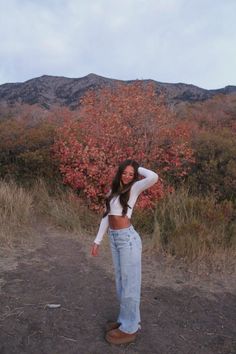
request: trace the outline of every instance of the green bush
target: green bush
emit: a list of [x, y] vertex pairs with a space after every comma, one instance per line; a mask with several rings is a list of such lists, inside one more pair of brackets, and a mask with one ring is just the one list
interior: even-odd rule
[[39, 177], [49, 179], [47, 180], [59, 178], [58, 166], [56, 162], [52, 157], [51, 148], [54, 141], [56, 122], [53, 121], [46, 117], [40, 119], [36, 122], [34, 122], [33, 112], [26, 119], [23, 114], [18, 117], [5, 120], [0, 120], [0, 177], [5, 179], [9, 178], [25, 184], [30, 184], [34, 179]]

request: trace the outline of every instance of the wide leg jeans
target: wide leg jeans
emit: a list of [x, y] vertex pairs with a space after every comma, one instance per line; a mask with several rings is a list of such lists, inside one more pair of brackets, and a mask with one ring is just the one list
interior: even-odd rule
[[120, 310], [117, 322], [121, 323], [120, 330], [126, 333], [135, 333], [140, 327], [140, 306], [141, 284], [141, 263], [142, 243], [139, 235], [132, 226], [126, 228], [117, 230], [109, 229], [109, 234], [111, 250], [115, 272], [115, 276], [117, 296], [120, 304]]

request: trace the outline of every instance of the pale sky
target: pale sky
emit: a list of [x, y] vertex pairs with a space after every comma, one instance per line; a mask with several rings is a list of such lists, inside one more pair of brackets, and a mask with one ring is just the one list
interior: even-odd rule
[[79, 78], [91, 73], [111, 78], [124, 80], [143, 79], [152, 79], [157, 81], [173, 83], [181, 82], [209, 89], [221, 88], [228, 85], [236, 85], [236, 0], [0, 0], [0, 84], [8, 82], [22, 82], [43, 75], [64, 76], [74, 78]]

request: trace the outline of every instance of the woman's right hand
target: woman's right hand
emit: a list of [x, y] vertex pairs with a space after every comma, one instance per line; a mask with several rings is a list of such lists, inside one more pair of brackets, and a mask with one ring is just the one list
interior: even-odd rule
[[94, 243], [93, 244], [91, 252], [91, 255], [94, 256], [98, 256], [99, 246], [98, 244]]

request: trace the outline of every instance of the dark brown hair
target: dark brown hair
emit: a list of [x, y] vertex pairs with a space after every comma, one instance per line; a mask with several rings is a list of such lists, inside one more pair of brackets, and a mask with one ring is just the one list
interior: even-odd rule
[[[130, 190], [134, 182], [138, 181], [138, 170], [139, 164], [134, 160], [128, 159], [130, 160], [126, 160], [120, 164], [111, 185], [111, 191], [109, 195], [106, 199], [106, 210], [103, 216], [104, 217], [109, 214], [110, 210], [110, 203], [111, 199], [115, 196], [119, 196], [120, 203], [123, 209], [122, 210], [122, 216], [125, 216], [129, 207], [128, 202], [130, 194]], [[127, 166], [132, 166], [134, 169], [134, 177], [132, 181], [127, 185], [123, 186], [121, 179], [123, 173]]]

